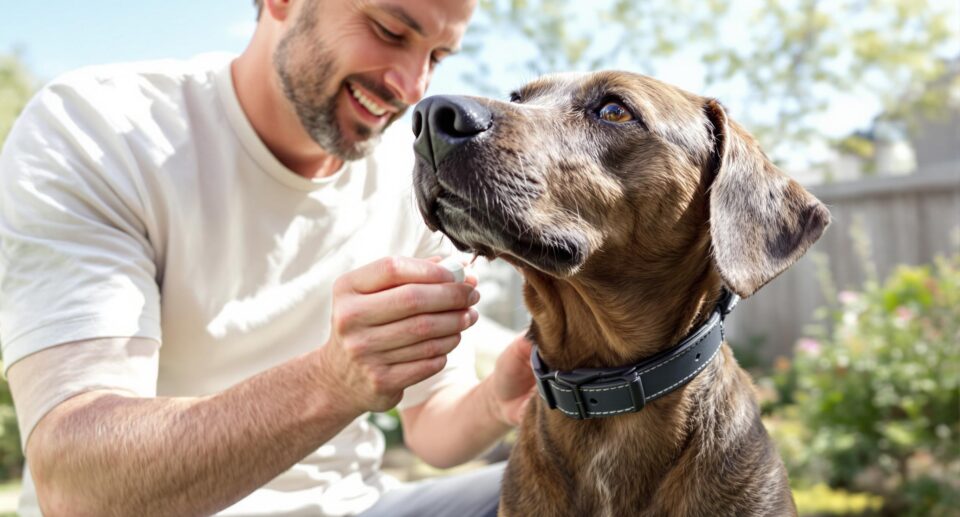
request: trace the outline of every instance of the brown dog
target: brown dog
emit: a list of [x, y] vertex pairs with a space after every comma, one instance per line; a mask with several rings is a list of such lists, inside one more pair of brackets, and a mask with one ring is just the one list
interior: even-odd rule
[[822, 204], [768, 161], [753, 138], [727, 116], [719, 104], [643, 76], [616, 71], [596, 74], [551, 76], [522, 87], [508, 103], [476, 98], [432, 97], [420, 102], [413, 117], [418, 159], [415, 174], [418, 203], [429, 226], [442, 231], [461, 249], [510, 261], [525, 277], [524, 295], [533, 319], [529, 336], [540, 348], [535, 361], [543, 390], [525, 416], [504, 477], [500, 513], [506, 516], [697, 516], [796, 515], [786, 472], [761, 422], [752, 384], [723, 341], [720, 320], [726, 311], [724, 287], [746, 298], [797, 260], [828, 226], [830, 216]]

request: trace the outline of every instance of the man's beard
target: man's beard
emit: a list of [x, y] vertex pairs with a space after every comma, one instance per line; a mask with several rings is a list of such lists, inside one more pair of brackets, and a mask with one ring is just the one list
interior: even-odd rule
[[[313, 140], [326, 151], [344, 160], [356, 160], [369, 154], [379, 141], [382, 131], [374, 132], [367, 126], [357, 123], [352, 127], [357, 141], [350, 142], [336, 120], [337, 96], [341, 88], [336, 88], [329, 94], [335, 62], [333, 53], [314, 34], [317, 14], [305, 4], [294, 26], [281, 40], [273, 56], [274, 66], [279, 75], [285, 96], [291, 102], [302, 125]], [[394, 96], [370, 80], [359, 76], [350, 76], [350, 80], [363, 86], [395, 105]], [[384, 129], [401, 116], [403, 112], [392, 115]], [[293, 55], [308, 56], [308, 61], [303, 59], [297, 63]], [[347, 94], [352, 94], [347, 87]]]

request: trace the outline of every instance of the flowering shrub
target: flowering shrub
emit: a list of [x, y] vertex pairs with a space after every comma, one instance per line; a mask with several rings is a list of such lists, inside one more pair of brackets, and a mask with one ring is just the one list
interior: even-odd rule
[[899, 267], [884, 283], [868, 280], [862, 292], [843, 291], [836, 296], [837, 302], [820, 312], [823, 323], [815, 338], [799, 340], [789, 375], [782, 375], [780, 385], [789, 387], [795, 407], [783, 405], [775, 411], [792, 413], [805, 429], [806, 451], [794, 455], [784, 454], [797, 474], [811, 480], [824, 479], [834, 487], [863, 489], [884, 495], [886, 511], [901, 515], [947, 515], [960, 505], [960, 356], [960, 255], [949, 260], [939, 258], [933, 267]]

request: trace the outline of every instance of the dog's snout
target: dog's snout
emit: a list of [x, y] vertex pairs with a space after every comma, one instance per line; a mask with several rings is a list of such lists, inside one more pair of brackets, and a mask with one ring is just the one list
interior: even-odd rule
[[492, 115], [489, 109], [478, 102], [465, 97], [453, 96], [433, 96], [418, 102], [413, 114], [413, 130], [416, 140], [414, 146], [415, 152], [435, 166], [460, 145], [489, 129], [492, 124]]

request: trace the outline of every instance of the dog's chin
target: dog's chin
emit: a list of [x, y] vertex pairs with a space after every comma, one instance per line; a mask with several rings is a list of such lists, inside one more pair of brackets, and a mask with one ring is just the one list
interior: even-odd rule
[[544, 231], [523, 223], [515, 217], [500, 218], [487, 214], [478, 214], [474, 209], [462, 207], [450, 201], [442, 194], [432, 201], [421, 202], [421, 206], [429, 207], [422, 215], [430, 228], [441, 232], [448, 237], [458, 250], [492, 259], [501, 258], [519, 268], [529, 267], [551, 276], [564, 279], [577, 273], [587, 258], [588, 246], [586, 237], [567, 231]]
[[586, 260], [585, 243], [571, 235], [553, 236], [547, 241], [527, 244], [521, 242], [512, 250], [503, 251], [502, 257], [516, 266], [523, 267], [523, 265], [536, 269], [545, 274], [558, 278], [568, 278], [577, 274]]
[[[476, 200], [443, 186], [438, 179], [437, 169], [418, 157], [414, 171], [415, 191], [418, 208], [428, 228], [445, 234], [458, 250], [492, 259], [501, 258], [519, 268], [533, 268], [547, 275], [563, 278], [576, 274], [586, 260], [589, 247], [586, 236], [571, 231], [548, 228], [527, 222], [522, 207], [529, 202], [508, 202], [488, 203], [488, 199]], [[508, 206], [517, 208], [514, 210], [504, 210]]]

